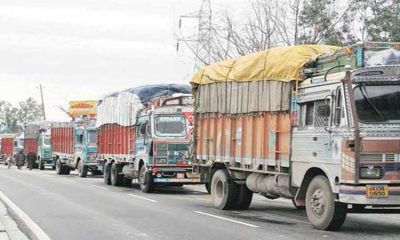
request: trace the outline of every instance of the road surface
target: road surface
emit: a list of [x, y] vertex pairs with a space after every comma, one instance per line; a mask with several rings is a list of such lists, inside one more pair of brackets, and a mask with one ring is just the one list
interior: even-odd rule
[[246, 211], [222, 211], [213, 208], [209, 197], [203, 185], [178, 187], [172, 187], [149, 194], [142, 193], [137, 185], [130, 187], [116, 187], [104, 185], [101, 177], [95, 177], [79, 178], [75, 172], [67, 176], [59, 176], [50, 170], [41, 171], [37, 170], [30, 171], [26, 170], [8, 169], [0, 164], [0, 190], [34, 221], [53, 240], [80, 240], [149, 239], [214, 240], [285, 239], [350, 239], [399, 239], [400, 233], [400, 215], [378, 215], [374, 214], [350, 215], [341, 230], [337, 232], [326, 232], [313, 229], [308, 222], [304, 211], [295, 209], [289, 200], [269, 200], [258, 195], [254, 198], [250, 209]]

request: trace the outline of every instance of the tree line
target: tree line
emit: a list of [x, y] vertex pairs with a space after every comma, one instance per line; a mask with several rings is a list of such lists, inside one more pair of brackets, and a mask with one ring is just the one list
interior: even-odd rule
[[[250, 11], [247, 18], [238, 21], [226, 11], [212, 11], [211, 20], [206, 32], [207, 36], [200, 37], [199, 41], [186, 44], [197, 44], [197, 46], [188, 46], [203, 65], [256, 52], [272, 47], [305, 44], [327, 44], [341, 46], [347, 46], [362, 41], [383, 41], [400, 42], [400, 0], [344, 0], [340, 1], [330, 0], [285, 0], [281, 1], [271, 0], [250, 0], [248, 4]], [[202, 49], [206, 51], [194, 51], [194, 50]]]
[[11, 103], [4, 101], [0, 101], [0, 133], [18, 133], [23, 131], [25, 124], [31, 122], [43, 120], [43, 116], [44, 116], [42, 108], [40, 104], [34, 99], [30, 97], [27, 100], [19, 102], [17, 106], [13, 106]]

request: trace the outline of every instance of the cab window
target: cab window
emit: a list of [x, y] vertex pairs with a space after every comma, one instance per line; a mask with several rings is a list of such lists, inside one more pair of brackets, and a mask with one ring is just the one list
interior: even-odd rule
[[315, 100], [317, 101], [312, 101], [301, 104], [300, 108], [302, 112], [302, 126], [303, 128], [314, 127], [324, 127], [329, 125], [329, 115], [330, 117], [329, 108], [329, 100]]

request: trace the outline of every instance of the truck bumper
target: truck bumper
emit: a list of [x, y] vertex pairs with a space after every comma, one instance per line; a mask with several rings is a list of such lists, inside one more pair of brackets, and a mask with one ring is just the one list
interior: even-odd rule
[[97, 170], [101, 171], [102, 170], [102, 166], [97, 164], [97, 162], [88, 162], [84, 164], [90, 169], [93, 170]]
[[376, 207], [383, 206], [394, 206], [392, 207], [400, 206], [400, 186], [388, 186], [389, 195], [386, 197], [367, 197], [366, 190], [367, 186], [360, 186], [340, 185], [339, 190], [339, 202], [351, 204], [369, 205], [378, 206]]
[[191, 169], [183, 168], [176, 168], [172, 167], [174, 168], [154, 168], [150, 171], [153, 177], [153, 182], [157, 184], [179, 183], [184, 184], [199, 184], [201, 183], [200, 176], [201, 175], [192, 173]]

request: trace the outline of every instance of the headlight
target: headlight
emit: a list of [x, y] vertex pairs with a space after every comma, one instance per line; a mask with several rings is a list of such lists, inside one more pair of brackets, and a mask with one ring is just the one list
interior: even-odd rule
[[360, 178], [367, 179], [379, 179], [383, 177], [384, 175], [384, 171], [382, 167], [376, 166], [367, 166], [365, 167], [361, 167], [360, 170]]

